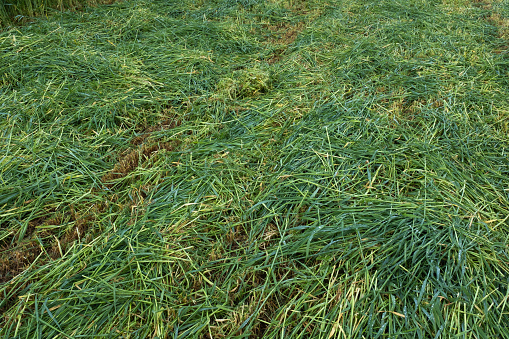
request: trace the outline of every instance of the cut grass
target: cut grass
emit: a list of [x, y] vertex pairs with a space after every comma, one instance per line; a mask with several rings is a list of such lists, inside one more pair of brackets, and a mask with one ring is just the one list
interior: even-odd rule
[[0, 336], [7, 338], [99, 337], [220, 338], [276, 337], [303, 338], [451, 337], [466, 338], [509, 337], [509, 209], [508, 164], [509, 66], [505, 28], [498, 25], [509, 16], [508, 2], [473, 3], [468, 1], [296, 1], [161, 1], [137, 0], [57, 16], [0, 34], [0, 117], [0, 294]]

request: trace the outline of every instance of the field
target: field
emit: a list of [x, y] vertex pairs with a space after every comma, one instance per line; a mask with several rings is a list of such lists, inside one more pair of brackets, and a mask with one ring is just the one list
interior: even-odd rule
[[509, 338], [509, 0], [349, 0], [124, 0], [116, 3], [49, 15], [0, 31], [0, 338]]

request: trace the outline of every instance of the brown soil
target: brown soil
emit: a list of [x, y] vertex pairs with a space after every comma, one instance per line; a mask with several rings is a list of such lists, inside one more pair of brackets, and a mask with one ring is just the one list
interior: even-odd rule
[[125, 177], [136, 169], [141, 163], [145, 162], [154, 156], [160, 150], [173, 151], [180, 143], [179, 141], [169, 142], [150, 142], [150, 137], [154, 132], [172, 129], [180, 125], [181, 121], [175, 116], [173, 116], [157, 126], [151, 126], [146, 128], [141, 135], [133, 139], [131, 143], [135, 148], [129, 150], [122, 155], [121, 155], [113, 169], [101, 178], [102, 182], [109, 188], [111, 188], [115, 185], [110, 181]]
[[268, 60], [268, 64], [273, 64], [280, 61], [281, 57], [289, 46], [296, 40], [299, 34], [304, 28], [304, 22], [300, 22], [294, 25], [285, 23], [277, 25], [267, 25], [266, 28], [272, 33], [267, 42], [273, 45], [283, 45], [274, 51], [272, 55]]
[[284, 22], [274, 25], [267, 24], [263, 27], [271, 33], [266, 42], [269, 46], [280, 45], [266, 61], [270, 64], [278, 63], [282, 58], [282, 56], [290, 44], [294, 43], [300, 33], [305, 29], [306, 23], [312, 22], [322, 14], [321, 11], [314, 9], [310, 9], [308, 1], [304, 0], [290, 0], [283, 3], [283, 7], [290, 11], [291, 11], [293, 18], [299, 18], [297, 23], [290, 23]]

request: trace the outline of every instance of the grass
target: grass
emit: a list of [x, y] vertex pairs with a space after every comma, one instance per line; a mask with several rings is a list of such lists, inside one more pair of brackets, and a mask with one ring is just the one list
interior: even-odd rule
[[24, 22], [26, 23], [31, 17], [43, 15], [47, 15], [53, 10], [57, 9], [61, 10], [68, 9], [76, 9], [98, 4], [111, 3], [113, 0], [103, 0], [99, 1], [95, 0], [4, 0], [0, 5], [0, 27], [10, 26], [14, 23]]
[[0, 311], [0, 337], [9, 338], [117, 337], [122, 338], [440, 338], [509, 338], [509, 322], [509, 159], [509, 61], [507, 51], [508, 2], [356, 0], [349, 1], [249, 0], [183, 1], [133, 0], [72, 13], [63, 13], [0, 33]]

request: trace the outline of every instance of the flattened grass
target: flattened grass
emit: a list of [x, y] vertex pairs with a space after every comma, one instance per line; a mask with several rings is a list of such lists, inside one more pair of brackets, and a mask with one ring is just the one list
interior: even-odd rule
[[506, 1], [478, 4], [465, 1], [303, 1], [139, 1], [63, 15], [0, 34], [0, 143], [0, 281], [1, 335], [6, 338], [99, 336], [148, 338], [286, 337], [293, 338], [462, 337], [466, 338], [509, 337], [509, 296], [508, 77], [507, 40], [502, 23], [509, 10]]

